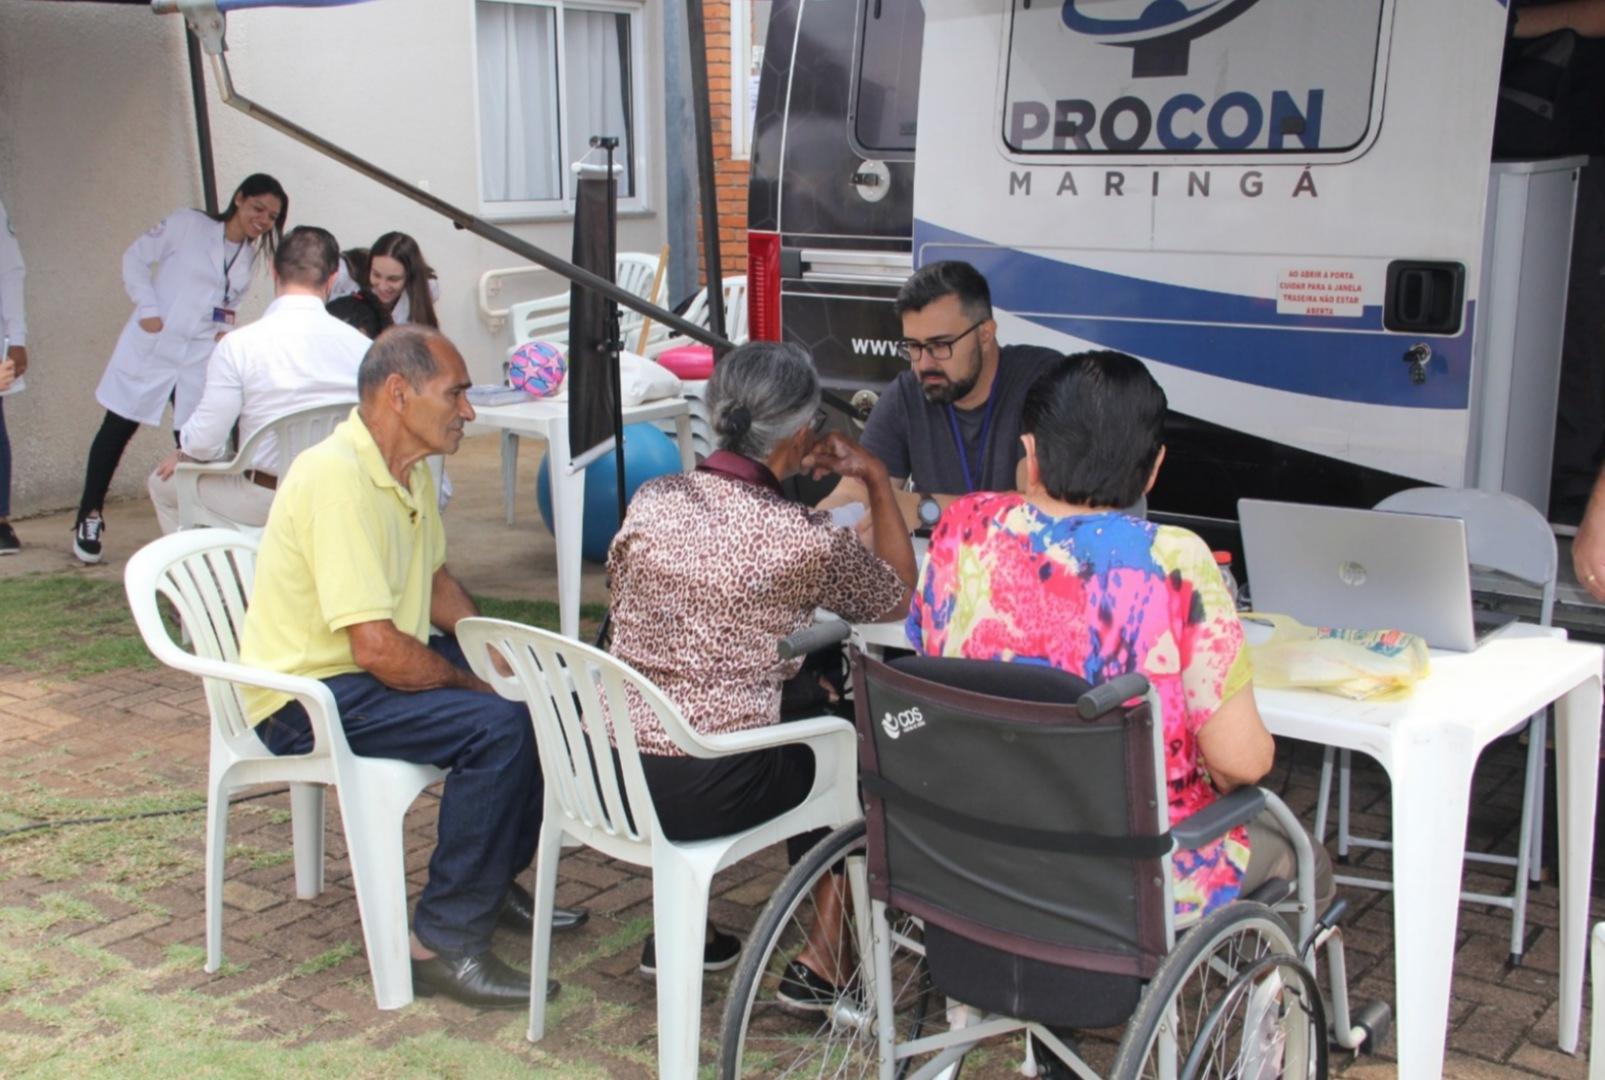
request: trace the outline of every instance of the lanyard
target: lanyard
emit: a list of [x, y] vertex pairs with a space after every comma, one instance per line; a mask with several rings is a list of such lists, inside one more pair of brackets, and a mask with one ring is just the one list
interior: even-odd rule
[[[954, 441], [958, 452], [966, 486], [966, 492], [977, 491], [976, 478], [972, 473], [967, 451], [961, 433], [953, 406], [949, 403], [946, 408]], [[996, 395], [991, 393], [988, 398], [983, 415], [980, 437], [980, 451], [979, 470], [981, 481], [985, 481], [985, 470], [989, 448], [988, 438]]]
[[229, 273], [242, 251], [246, 241], [242, 239], [235, 251], [223, 264], [223, 305], [226, 309], [231, 301], [230, 280]]

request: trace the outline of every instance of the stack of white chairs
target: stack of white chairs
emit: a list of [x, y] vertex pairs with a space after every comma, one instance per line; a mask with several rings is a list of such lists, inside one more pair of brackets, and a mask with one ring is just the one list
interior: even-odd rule
[[[571, 290], [566, 291], [509, 306], [507, 320], [512, 340], [508, 354], [527, 341], [541, 340], [566, 348], [568, 342]], [[659, 274], [660, 256], [626, 251], [615, 258], [615, 282], [620, 288], [655, 303], [661, 290]], [[515, 523], [519, 434], [505, 430], [501, 434], [501, 459], [505, 521], [509, 526]], [[621, 341], [626, 349], [634, 349], [643, 321], [641, 314], [620, 306]]]

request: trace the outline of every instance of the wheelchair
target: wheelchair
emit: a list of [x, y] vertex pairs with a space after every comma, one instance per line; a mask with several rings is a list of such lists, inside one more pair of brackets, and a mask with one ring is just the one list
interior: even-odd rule
[[[1384, 1039], [1392, 1014], [1382, 1001], [1350, 1013], [1340, 922], [1345, 905], [1314, 911], [1314, 859], [1308, 836], [1281, 800], [1259, 787], [1237, 790], [1169, 828], [1159, 703], [1142, 675], [1124, 675], [1096, 688], [1064, 672], [1034, 665], [909, 656], [887, 663], [855, 655], [853, 681], [866, 819], [835, 831], [792, 868], [754, 925], [724, 1009], [719, 1075], [912, 1078], [1011, 1075], [1024, 1040], [1023, 1074], [1170, 1078], [1326, 1076], [1330, 1045], [1358, 1053]], [[1298, 880], [1272, 882], [1179, 931], [1175, 926], [1170, 856], [1215, 840], [1267, 810], [1294, 841]], [[828, 977], [799, 980], [795, 959], [806, 951]], [[1318, 959], [1326, 965], [1326, 993], [1318, 983]]]

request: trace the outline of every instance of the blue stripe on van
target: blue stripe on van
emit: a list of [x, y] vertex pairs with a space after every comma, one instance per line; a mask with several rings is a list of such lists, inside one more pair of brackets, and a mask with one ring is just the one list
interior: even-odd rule
[[[919, 265], [947, 258], [967, 260], [987, 276], [995, 306], [1048, 329], [1176, 367], [1257, 386], [1335, 400], [1410, 408], [1467, 409], [1474, 305], [1468, 302], [1463, 331], [1457, 337], [1418, 337], [1382, 331], [1380, 306], [1368, 306], [1360, 319], [1278, 315], [1273, 299], [1173, 285], [1066, 263], [1040, 255], [994, 246], [917, 220], [913, 245]], [[1425, 384], [1412, 384], [1403, 352], [1418, 341], [1426, 341], [1434, 350]]]

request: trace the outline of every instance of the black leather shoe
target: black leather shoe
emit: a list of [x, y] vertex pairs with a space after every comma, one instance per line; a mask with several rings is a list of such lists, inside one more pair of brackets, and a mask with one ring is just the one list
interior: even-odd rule
[[[491, 952], [486, 952], [454, 960], [439, 956], [426, 960], [413, 959], [411, 963], [415, 997], [427, 997], [438, 993], [465, 1004], [481, 1008], [501, 1009], [526, 1008], [530, 1001], [530, 976], [502, 961]], [[549, 979], [546, 990], [546, 1000], [550, 1000], [559, 992], [559, 983]]]
[[[533, 898], [529, 891], [515, 882], [510, 885], [506, 898], [498, 916], [499, 925], [522, 934], [531, 934], [533, 930]], [[553, 931], [564, 931], [581, 927], [588, 921], [589, 913], [586, 909], [570, 909], [554, 907], [552, 926]]]

